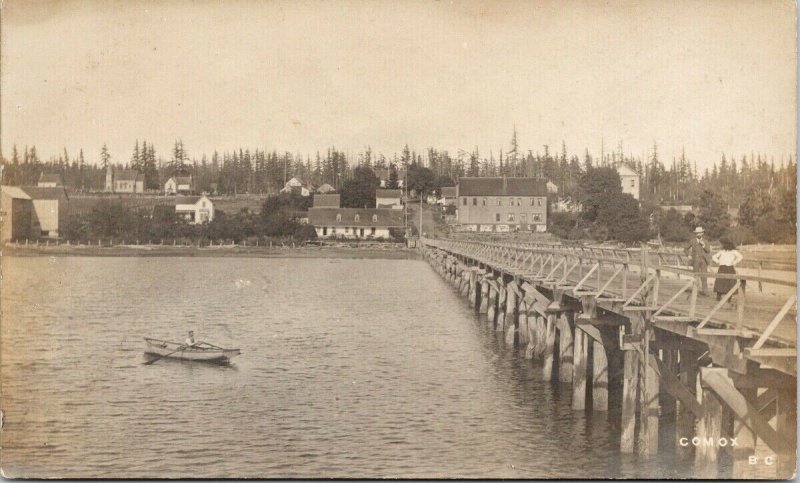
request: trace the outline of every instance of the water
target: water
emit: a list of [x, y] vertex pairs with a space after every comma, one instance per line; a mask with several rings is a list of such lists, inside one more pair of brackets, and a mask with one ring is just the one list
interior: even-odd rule
[[[427, 264], [414, 260], [187, 258], [3, 258], [2, 339], [2, 465], [5, 475], [32, 477], [467, 477], [548, 478], [690, 476], [657, 460], [646, 462], [618, 454], [618, 435], [605, 415], [571, 411], [569, 387], [542, 381], [541, 366], [524, 360], [507, 348]], [[144, 336], [182, 341], [190, 328], [200, 340], [243, 349], [231, 367], [164, 360], [143, 366]]]

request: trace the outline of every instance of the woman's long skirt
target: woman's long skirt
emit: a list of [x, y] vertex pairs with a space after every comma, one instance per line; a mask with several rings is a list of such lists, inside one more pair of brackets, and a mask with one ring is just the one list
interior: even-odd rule
[[[732, 289], [736, 282], [736, 280], [732, 279], [726, 279], [716, 278], [714, 286], [714, 292], [723, 295]], [[716, 273], [727, 274], [735, 274], [736, 272], [733, 266], [720, 265]]]

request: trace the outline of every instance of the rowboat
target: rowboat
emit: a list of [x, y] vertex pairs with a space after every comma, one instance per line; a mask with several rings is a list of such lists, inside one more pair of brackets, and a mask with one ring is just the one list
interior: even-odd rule
[[168, 341], [150, 338], [144, 338], [146, 342], [145, 355], [193, 361], [209, 362], [225, 364], [229, 363], [232, 358], [241, 354], [240, 349], [232, 349], [220, 348], [203, 342], [199, 342], [195, 345], [191, 347], [184, 347], [184, 344]]

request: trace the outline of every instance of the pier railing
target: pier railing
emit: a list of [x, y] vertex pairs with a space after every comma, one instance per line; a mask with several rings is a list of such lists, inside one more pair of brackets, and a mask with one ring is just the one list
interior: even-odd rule
[[[695, 323], [693, 331], [702, 335], [734, 335], [758, 340], [747, 350], [751, 355], [788, 356], [792, 353], [763, 348], [767, 340], [779, 339], [782, 346], [795, 346], [795, 335], [777, 336], [779, 328], [792, 329], [793, 321], [785, 322], [787, 313], [796, 313], [796, 282], [794, 277], [784, 279], [745, 274], [700, 273], [692, 271], [687, 254], [677, 250], [650, 250], [645, 244], [639, 249], [570, 246], [551, 243], [505, 243], [423, 238], [422, 244], [484, 263], [520, 278], [569, 290], [576, 296], [591, 295], [601, 301], [622, 303], [622, 311], [648, 311], [653, 321]], [[732, 286], [718, 301], [705, 297], [699, 298], [703, 278], [733, 280]], [[764, 286], [772, 286], [776, 293], [763, 294]], [[734, 299], [735, 307], [732, 311], [728, 306]], [[745, 288], [758, 288], [757, 292]]]

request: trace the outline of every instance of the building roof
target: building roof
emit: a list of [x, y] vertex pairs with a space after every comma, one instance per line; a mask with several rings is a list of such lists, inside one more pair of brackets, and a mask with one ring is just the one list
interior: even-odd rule
[[38, 183], [55, 183], [59, 186], [63, 185], [63, 182], [61, 174], [55, 173], [46, 173], [42, 172], [39, 178]]
[[376, 191], [376, 198], [400, 198], [402, 195], [402, 191], [399, 189], [385, 189], [378, 188]]
[[547, 196], [547, 190], [546, 181], [533, 178], [526, 178], [494, 177], [492, 178], [460, 178], [458, 185], [458, 196], [534, 196], [543, 197]]
[[340, 207], [340, 194], [315, 194], [313, 200], [313, 207], [333, 207], [337, 208]]
[[441, 193], [442, 197], [451, 198], [456, 197], [457, 195], [457, 190], [455, 186], [451, 186], [453, 187], [442, 187], [441, 189]]
[[114, 180], [117, 181], [135, 181], [133, 182], [143, 181], [143, 175], [135, 170], [118, 170], [114, 172]]
[[[309, 209], [309, 223], [315, 226], [358, 227], [404, 227], [404, 214], [402, 210], [378, 208], [322, 208], [314, 207]], [[337, 221], [337, 214], [341, 214], [341, 221]], [[377, 215], [377, 221], [373, 223], [373, 215]], [[359, 221], [355, 221], [355, 215], [359, 215]]]
[[32, 200], [62, 200], [66, 201], [69, 199], [65, 187], [20, 187]]
[[27, 193], [20, 188], [16, 186], [0, 186], [0, 193], [15, 199], [21, 199], [30, 200], [31, 198]]
[[623, 164], [622, 164], [617, 167], [617, 170], [620, 176], [634, 176], [638, 177], [640, 175], [633, 170], [629, 167]]
[[[379, 169], [373, 169], [377, 177], [382, 180], [388, 180], [390, 173], [390, 168], [381, 168]], [[396, 169], [398, 176], [398, 180], [402, 180], [405, 176], [405, 170], [401, 167], [397, 167]]]
[[319, 187], [316, 191], [319, 193], [323, 194], [327, 194], [335, 191], [335, 189], [330, 184], [326, 183], [325, 183]]
[[175, 180], [176, 185], [189, 184], [193, 183], [192, 182], [192, 176], [190, 175], [188, 176], [176, 176], [172, 178]]

